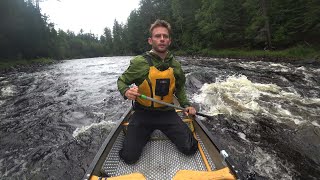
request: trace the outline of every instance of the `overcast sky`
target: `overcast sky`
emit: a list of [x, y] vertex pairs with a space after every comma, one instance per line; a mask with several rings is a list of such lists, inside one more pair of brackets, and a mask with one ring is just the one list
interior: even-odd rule
[[42, 14], [49, 16], [49, 21], [55, 24], [56, 29], [61, 29], [65, 31], [70, 30], [76, 33], [78, 33], [82, 27], [85, 33], [89, 33], [90, 32], [98, 36], [102, 35], [105, 27], [109, 27], [112, 31], [113, 24], [115, 19], [117, 19], [119, 23], [126, 23], [127, 19], [130, 15], [131, 11], [138, 8], [140, 0], [60, 0], [60, 2], [57, 0], [47, 0], [43, 2], [40, 2], [40, 6]]

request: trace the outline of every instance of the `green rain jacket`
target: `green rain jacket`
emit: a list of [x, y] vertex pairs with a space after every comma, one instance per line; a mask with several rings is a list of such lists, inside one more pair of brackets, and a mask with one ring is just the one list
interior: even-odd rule
[[[154, 66], [160, 70], [164, 70], [171, 66], [174, 70], [174, 75], [176, 80], [175, 95], [178, 99], [179, 102], [182, 107], [186, 107], [190, 106], [190, 102], [188, 100], [186, 96], [185, 87], [186, 78], [184, 73], [179, 62], [175, 60], [174, 56], [169, 52], [163, 61], [158, 55], [157, 55], [151, 51], [145, 53], [150, 56]], [[124, 95], [127, 90], [128, 90], [130, 85], [134, 83], [134, 84], [138, 86], [148, 77], [149, 71], [149, 65], [146, 59], [141, 55], [140, 55], [133, 58], [130, 62], [128, 69], [119, 77], [117, 82], [118, 88], [123, 97], [126, 99]], [[173, 108], [168, 107], [160, 110], [168, 110]], [[155, 109], [150, 107], [149, 107], [145, 109]]]

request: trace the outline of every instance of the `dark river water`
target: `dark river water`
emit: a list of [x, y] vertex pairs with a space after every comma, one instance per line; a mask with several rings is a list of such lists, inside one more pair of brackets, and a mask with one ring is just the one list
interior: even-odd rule
[[[187, 77], [186, 87], [190, 99], [200, 112], [213, 115], [213, 119], [202, 119], [204, 123], [212, 133], [219, 147], [225, 149], [244, 173], [254, 173], [257, 179], [319, 179], [320, 175], [320, 67], [309, 64], [295, 64], [228, 59], [196, 58], [178, 57], [182, 64]], [[67, 60], [60, 63], [41, 68], [34, 72], [13, 72], [0, 75], [0, 179], [81, 179], [103, 141], [127, 108], [131, 105], [131, 101], [124, 101], [117, 90], [116, 81], [119, 76], [127, 67], [132, 57], [103, 57], [101, 58]]]

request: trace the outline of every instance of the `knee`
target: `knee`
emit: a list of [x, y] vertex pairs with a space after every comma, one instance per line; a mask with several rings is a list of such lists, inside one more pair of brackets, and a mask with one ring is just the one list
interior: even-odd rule
[[131, 153], [125, 152], [122, 150], [120, 150], [119, 153], [120, 158], [127, 164], [133, 164], [137, 162], [139, 158], [140, 155], [135, 153], [129, 152]]
[[178, 149], [184, 154], [187, 155], [192, 155], [196, 153], [197, 149], [197, 143], [193, 144], [189, 146], [183, 146]]

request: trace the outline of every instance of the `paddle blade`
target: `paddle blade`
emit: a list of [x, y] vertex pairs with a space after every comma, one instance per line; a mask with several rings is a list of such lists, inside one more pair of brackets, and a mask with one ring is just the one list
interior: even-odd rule
[[208, 115], [197, 112], [196, 115], [197, 115], [211, 119], [214, 117]]

